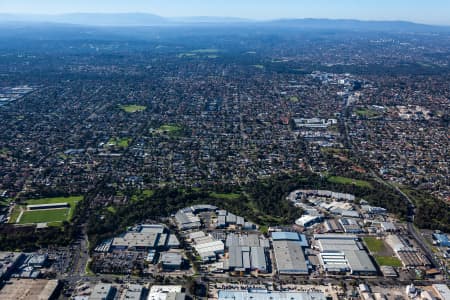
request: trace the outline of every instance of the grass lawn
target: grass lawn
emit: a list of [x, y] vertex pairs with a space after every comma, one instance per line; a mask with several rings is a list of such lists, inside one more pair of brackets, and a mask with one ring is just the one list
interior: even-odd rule
[[220, 199], [233, 200], [239, 199], [240, 195], [241, 194], [233, 193], [217, 193], [213, 192], [209, 194], [211, 195], [210, 196], [214, 198]]
[[142, 194], [147, 197], [150, 197], [154, 195], [154, 190], [148, 189], [146, 189], [142, 191]]
[[361, 117], [365, 117], [369, 118], [378, 116], [379, 114], [379, 113], [373, 110], [365, 108], [360, 108], [355, 111], [356, 115], [360, 116]]
[[147, 108], [146, 106], [138, 105], [120, 105], [120, 108], [124, 111], [128, 113], [134, 113], [143, 111]]
[[117, 209], [113, 206], [108, 206], [107, 209], [108, 211], [114, 214], [116, 213]]
[[[25, 211], [22, 216], [19, 222], [20, 224], [37, 223], [50, 223], [49, 226], [55, 226], [60, 225], [62, 221], [70, 221], [74, 214], [77, 203], [83, 199], [83, 196], [74, 196], [70, 197], [56, 197], [52, 198], [32, 199], [26, 201], [26, 205], [52, 204], [57, 203], [68, 203], [71, 208], [61, 209], [38, 210], [32, 211]], [[16, 223], [18, 217], [20, 213], [20, 207], [16, 206], [11, 216], [10, 223]], [[26, 209], [25, 204], [22, 208]]]
[[165, 124], [167, 125], [162, 125], [159, 129], [160, 131], [169, 132], [174, 132], [179, 131], [183, 128], [181, 126], [175, 125]]
[[18, 217], [20, 214], [20, 206], [16, 205], [11, 213], [9, 221], [9, 223], [16, 223], [16, 221]]
[[0, 206], [8, 206], [10, 202], [12, 199], [8, 198], [1, 198], [0, 201]]
[[403, 266], [401, 262], [398, 258], [390, 256], [375, 256], [375, 260], [377, 261], [378, 265], [383, 266], [401, 267]]
[[130, 143], [131, 143], [132, 139], [130, 138], [112, 138], [108, 141], [108, 145], [112, 146], [116, 146], [122, 148], [128, 148]]
[[327, 179], [329, 181], [328, 182], [340, 184], [351, 185], [355, 185], [359, 187], [372, 188], [373, 188], [372, 184], [369, 182], [364, 180], [360, 180], [349, 178], [338, 176], [332, 176]]
[[299, 98], [296, 96], [291, 96], [290, 99], [290, 101], [295, 103], [298, 102], [299, 102]]
[[181, 135], [183, 128], [184, 127], [174, 124], [165, 124], [161, 126], [154, 132], [157, 134], [166, 134], [173, 137]]
[[377, 253], [383, 251], [385, 247], [384, 244], [383, 240], [380, 240], [376, 238], [372, 237], [365, 237], [363, 239], [369, 250], [373, 253]]
[[46, 210], [28, 211], [24, 212], [20, 220], [19, 224], [39, 223], [56, 222], [61, 222], [69, 219], [71, 208], [65, 209], [52, 209]]

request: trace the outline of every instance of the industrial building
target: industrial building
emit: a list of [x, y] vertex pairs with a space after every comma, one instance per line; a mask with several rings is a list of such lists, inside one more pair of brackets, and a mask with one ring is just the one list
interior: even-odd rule
[[10, 283], [5, 285], [0, 291], [0, 299], [5, 300], [37, 300], [35, 299], [43, 300], [47, 300], [56, 299], [58, 291], [59, 285], [59, 280], [29, 279], [15, 279], [10, 281]]
[[382, 222], [381, 221], [380, 226], [382, 230], [382, 231], [387, 232], [396, 232], [398, 230], [395, 225], [391, 222]]
[[303, 215], [303, 216], [296, 220], [295, 223], [295, 224], [306, 228], [322, 222], [324, 218], [323, 217], [322, 215]]
[[186, 230], [197, 229], [201, 227], [201, 221], [199, 217], [195, 215], [194, 214], [191, 208], [184, 208], [186, 209], [179, 210], [175, 215], [175, 220], [177, 224], [179, 229], [183, 231]]
[[157, 285], [155, 285], [151, 287], [147, 300], [184, 300], [186, 297], [185, 293], [182, 292], [182, 286], [171, 286], [167, 285], [163, 286]]
[[308, 242], [305, 236], [294, 232], [273, 232], [272, 235], [274, 255], [277, 268], [279, 274], [292, 274], [305, 275], [309, 274], [310, 265], [308, 261], [306, 260], [303, 248], [308, 247]]
[[225, 240], [225, 244], [227, 248], [235, 246], [248, 247], [260, 247], [269, 248], [270, 244], [269, 240], [262, 235], [257, 233], [238, 234], [234, 233], [228, 233]]
[[352, 234], [362, 233], [363, 231], [362, 229], [356, 220], [348, 218], [341, 218], [339, 221], [339, 222], [344, 230], [345, 233], [354, 233]]
[[323, 268], [326, 272], [335, 273], [349, 273], [353, 275], [376, 275], [378, 271], [356, 235], [344, 234], [319, 234], [314, 236], [315, 244], [320, 251], [319, 257]]
[[444, 284], [433, 284], [432, 286], [437, 295], [441, 298], [439, 299], [443, 299], [445, 300], [450, 299], [450, 290], [448, 286]]
[[388, 213], [386, 212], [388, 211], [384, 208], [380, 207], [376, 207], [368, 205], [361, 205], [361, 210], [366, 213], [368, 214], [375, 215], [380, 215]]
[[182, 268], [183, 262], [183, 258], [181, 254], [179, 253], [167, 252], [163, 252], [165, 253], [161, 253], [160, 259], [159, 261], [163, 270], [166, 271], [170, 271], [179, 270]]
[[194, 205], [190, 207], [191, 211], [196, 214], [199, 213], [209, 211], [216, 211], [218, 208], [215, 206], [207, 204], [201, 204], [199, 205]]
[[308, 247], [309, 245], [308, 241], [305, 235], [297, 233], [298, 232], [274, 232], [271, 234], [273, 242], [274, 241], [295, 241], [299, 243], [301, 247]]
[[327, 300], [324, 294], [320, 292], [294, 292], [286, 291], [280, 292], [270, 291], [263, 289], [250, 289], [248, 290], [241, 290], [237, 291], [233, 290], [220, 290], [218, 293], [218, 300], [249, 300], [253, 299], [264, 300]]
[[167, 239], [167, 235], [163, 234], [155, 233], [128, 232], [121, 236], [114, 238], [112, 244], [113, 250], [120, 250], [143, 251], [147, 251], [150, 249], [154, 249], [160, 247], [158, 246], [164, 247]]
[[279, 274], [305, 275], [309, 274], [309, 265], [306, 260], [303, 250], [298, 242], [294, 241], [273, 241], [273, 247], [277, 269]]
[[268, 265], [266, 249], [263, 247], [233, 246], [228, 249], [228, 267], [230, 271], [241, 272], [248, 272], [255, 271], [263, 273], [268, 273]]
[[176, 236], [170, 234], [164, 225], [145, 224], [138, 226], [131, 231], [129, 231], [120, 236], [113, 239], [110, 245], [110, 249], [106, 246], [109, 244], [105, 244], [101, 249], [107, 251], [114, 250], [145, 251], [155, 250], [161, 250], [179, 247], [179, 242]]
[[189, 234], [189, 239], [192, 241], [194, 249], [201, 258], [202, 262], [207, 263], [216, 261], [218, 255], [224, 254], [225, 246], [223, 242], [215, 239], [210, 235], [206, 235], [204, 232], [200, 231]]
[[328, 233], [338, 233], [343, 232], [343, 229], [341, 225], [336, 220], [332, 219], [329, 219], [324, 222], [325, 231]]
[[323, 197], [330, 198], [338, 200], [349, 201], [351, 202], [355, 200], [355, 196], [351, 194], [349, 194], [337, 192], [326, 190], [308, 190], [304, 189], [306, 190], [297, 190], [291, 193], [291, 195], [295, 196], [295, 199], [302, 199], [307, 198], [311, 196]]
[[433, 233], [433, 237], [438, 245], [442, 247], [450, 247], [450, 241], [448, 235], [444, 234]]
[[334, 124], [338, 124], [336, 119], [331, 119], [311, 118], [308, 119], [304, 118], [296, 118], [295, 117], [294, 122], [297, 128], [326, 128]]
[[236, 226], [244, 230], [252, 230], [257, 229], [257, 227], [254, 223], [246, 221], [243, 217], [239, 216], [237, 216], [225, 210], [218, 210], [217, 213], [218, 217], [217, 218], [217, 228], [227, 228], [231, 226]]
[[25, 257], [26, 256], [22, 253], [16, 252], [0, 252], [0, 282], [8, 278], [15, 269], [21, 264]]
[[122, 293], [120, 300], [143, 300], [144, 291], [142, 285], [134, 284], [130, 284], [125, 291], [125, 292]]
[[97, 284], [96, 284], [89, 298], [89, 300], [111, 300], [115, 299], [116, 292], [116, 288], [115, 288], [110, 284], [103, 283], [99, 283]]
[[48, 262], [48, 255], [46, 254], [39, 255], [35, 254], [37, 255], [32, 255], [24, 262], [29, 266], [35, 268], [42, 268], [46, 266]]

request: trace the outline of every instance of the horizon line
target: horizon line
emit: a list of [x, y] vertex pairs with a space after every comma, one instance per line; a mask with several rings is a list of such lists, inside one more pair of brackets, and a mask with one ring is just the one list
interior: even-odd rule
[[370, 19], [348, 18], [312, 17], [290, 17], [282, 18], [284, 17], [266, 18], [253, 18], [233, 16], [204, 15], [169, 16], [165, 16], [149, 12], [130, 11], [128, 12], [97, 12], [93, 11], [89, 12], [81, 12], [77, 11], [71, 12], [49, 13], [26, 13], [10, 12], [0, 11], [0, 14], [16, 16], [61, 16], [74, 14], [89, 15], [122, 15], [133, 14], [150, 15], [170, 20], [172, 19], [195, 18], [210, 18], [233, 19], [237, 19], [250, 22], [265, 22], [287, 20], [319, 20], [342, 21], [378, 22], [400, 22], [411, 23], [419, 25], [435, 26], [440, 27], [450, 27], [450, 23], [446, 24], [440, 23], [432, 23], [403, 19]]

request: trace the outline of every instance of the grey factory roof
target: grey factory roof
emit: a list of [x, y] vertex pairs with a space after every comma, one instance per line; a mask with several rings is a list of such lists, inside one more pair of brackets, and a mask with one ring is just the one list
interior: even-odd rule
[[227, 236], [226, 241], [226, 245], [227, 247], [238, 246], [242, 246], [255, 247], [262, 246], [259, 234], [241, 234], [229, 233]]
[[238, 271], [254, 270], [267, 271], [267, 261], [265, 252], [264, 248], [260, 247], [246, 247], [234, 246], [229, 248], [229, 260], [228, 264], [231, 269], [240, 270]]
[[359, 272], [368, 272], [375, 273], [376, 269], [370, 258], [360, 242], [354, 239], [350, 239], [348, 235], [342, 235], [343, 239], [336, 238], [336, 235], [316, 235], [317, 242], [322, 255], [323, 264], [329, 265], [336, 264], [336, 259], [329, 255], [341, 253], [343, 258], [341, 265], [346, 264], [352, 273]]
[[191, 208], [193, 212], [202, 211], [213, 211], [217, 210], [217, 207], [212, 205], [206, 204], [201, 204], [199, 205], [195, 205], [191, 206]]
[[89, 299], [92, 300], [102, 300], [113, 299], [114, 295], [114, 290], [112, 286], [112, 284], [102, 283], [98, 283], [94, 288]]
[[265, 251], [263, 247], [251, 247], [251, 257], [250, 255], [251, 261], [252, 269], [257, 269], [261, 271], [267, 271], [267, 261]]
[[274, 241], [273, 244], [275, 259], [279, 273], [302, 274], [306, 274], [309, 272], [308, 267], [303, 250], [300, 243], [296, 241]]
[[129, 300], [141, 300], [142, 298], [143, 291], [143, 287], [142, 285], [134, 284], [130, 284], [126, 290], [124, 294], [123, 298]]
[[48, 258], [48, 255], [46, 254], [42, 254], [40, 255], [34, 255], [29, 258], [27, 262], [30, 265], [44, 265]]
[[273, 232], [272, 235], [272, 239], [275, 241], [279, 240], [283, 240], [298, 241], [302, 246], [303, 247], [308, 247], [308, 242], [306, 236], [302, 234], [300, 234], [296, 232]]
[[151, 233], [133, 232], [128, 232], [123, 235], [115, 238], [114, 237], [112, 244], [113, 247], [130, 248], [137, 247], [154, 248], [161, 244], [165, 244], [165, 241], [168, 235], [164, 234]]
[[175, 218], [181, 229], [186, 229], [197, 228], [201, 226], [200, 218], [191, 213], [193, 212], [184, 212], [180, 210], [176, 213]]
[[162, 233], [164, 232], [166, 228], [164, 225], [160, 224], [141, 224], [143, 225], [139, 225], [140, 231], [140, 232], [145, 233]]
[[357, 240], [358, 238], [356, 235], [352, 234], [334, 234], [330, 233], [332, 234], [315, 234], [314, 237], [315, 240], [326, 239], [345, 240], [343, 239], [353, 240]]
[[180, 243], [178, 239], [174, 234], [171, 234], [170, 233], [169, 238], [167, 242], [167, 246], [170, 247], [176, 248], [180, 246]]
[[163, 264], [164, 265], [173, 265], [180, 266], [182, 263], [183, 259], [181, 254], [180, 253], [164, 252], [165, 253], [161, 253], [160, 263], [161, 261]]
[[226, 217], [226, 222], [229, 223], [236, 223], [237, 221], [237, 216], [231, 213], [228, 213]]
[[351, 269], [353, 273], [356, 272], [376, 272], [376, 269], [374, 265], [365, 251], [361, 250], [356, 250], [358, 251], [344, 251], [346, 258]]

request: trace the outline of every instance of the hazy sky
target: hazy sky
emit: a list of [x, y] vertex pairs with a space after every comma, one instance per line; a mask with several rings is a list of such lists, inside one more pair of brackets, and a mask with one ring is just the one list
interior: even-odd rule
[[292, 18], [347, 18], [369, 20], [406, 20], [434, 24], [443, 24], [450, 25], [450, 0], [0, 0], [0, 13], [22, 13], [53, 14], [73, 12], [142, 12], [158, 14], [167, 17], [190, 16], [223, 16], [259, 19]]

